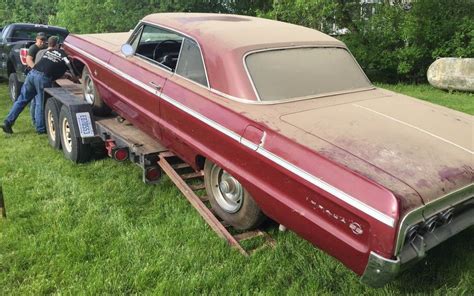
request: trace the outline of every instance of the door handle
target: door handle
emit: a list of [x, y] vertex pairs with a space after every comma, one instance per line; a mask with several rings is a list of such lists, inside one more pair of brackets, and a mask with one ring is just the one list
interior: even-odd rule
[[149, 86], [150, 85], [154, 88], [159, 91], [162, 89], [162, 86], [154, 82], [149, 82]]

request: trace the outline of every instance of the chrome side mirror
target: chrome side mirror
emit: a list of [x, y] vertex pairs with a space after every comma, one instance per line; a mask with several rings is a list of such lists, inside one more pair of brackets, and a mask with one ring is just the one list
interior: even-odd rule
[[126, 57], [129, 57], [133, 55], [134, 51], [132, 46], [129, 44], [124, 44], [121, 46], [121, 50], [122, 54]]

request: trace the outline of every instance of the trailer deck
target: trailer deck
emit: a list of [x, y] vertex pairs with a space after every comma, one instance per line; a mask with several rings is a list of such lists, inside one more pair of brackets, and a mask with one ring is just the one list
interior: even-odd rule
[[[246, 256], [266, 246], [275, 247], [275, 242], [267, 232], [259, 229], [240, 233], [215, 215], [205, 193], [203, 171], [197, 171], [153, 138], [138, 129], [128, 122], [117, 116], [103, 118], [94, 116], [90, 106], [85, 103], [82, 97], [82, 86], [61, 80], [57, 82], [61, 87], [44, 89], [49, 100], [53, 99], [70, 109], [77, 121], [72, 124], [72, 128], [77, 129], [77, 135], [81, 134], [81, 140], [83, 144], [103, 142], [110, 156], [119, 161], [129, 160], [140, 166], [143, 170], [143, 179], [144, 183], [158, 184], [161, 176], [161, 171], [165, 172], [173, 183], [177, 186], [184, 196], [203, 218], [205, 221], [218, 236], [226, 240], [230, 246], [236, 249], [242, 254]], [[246, 250], [240, 243], [244, 241], [258, 237], [263, 238], [263, 243], [251, 250]], [[119, 158], [118, 151], [124, 152], [119, 155], [128, 157]], [[150, 172], [156, 179], [150, 179]]]

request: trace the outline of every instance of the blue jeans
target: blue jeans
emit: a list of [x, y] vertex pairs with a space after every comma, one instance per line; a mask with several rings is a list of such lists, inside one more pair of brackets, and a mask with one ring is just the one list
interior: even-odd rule
[[30, 113], [33, 125], [35, 125], [35, 114], [36, 102], [39, 101], [35, 98], [38, 96], [35, 96], [30, 103]]
[[44, 109], [44, 88], [52, 86], [52, 80], [41, 72], [37, 71], [33, 69], [29, 72], [23, 85], [19, 96], [15, 102], [6, 119], [5, 122], [12, 126], [22, 111], [31, 100], [36, 97], [35, 102], [35, 113], [34, 118], [36, 131], [39, 133], [43, 133], [47, 130], [45, 128]]

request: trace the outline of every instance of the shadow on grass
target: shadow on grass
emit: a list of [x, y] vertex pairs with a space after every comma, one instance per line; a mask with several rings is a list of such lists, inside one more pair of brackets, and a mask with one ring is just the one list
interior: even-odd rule
[[[444, 286], [449, 290], [451, 287], [462, 286], [458, 284], [463, 280], [463, 276], [467, 277], [468, 281], [474, 268], [474, 262], [471, 255], [474, 250], [474, 227], [471, 227], [444, 243], [428, 252], [427, 257], [404, 272], [392, 283], [392, 288], [403, 293], [413, 293], [422, 292], [430, 294]], [[474, 292], [474, 288], [470, 287], [471, 291], [462, 291], [469, 294]]]

